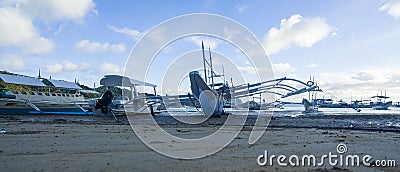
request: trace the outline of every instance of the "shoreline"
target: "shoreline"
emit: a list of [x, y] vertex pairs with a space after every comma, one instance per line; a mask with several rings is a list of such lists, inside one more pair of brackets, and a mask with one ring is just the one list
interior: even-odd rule
[[[349, 116], [345, 115], [306, 115], [302, 116], [291, 117], [287, 116], [273, 116], [267, 128], [294, 128], [317, 129], [342, 130], [353, 130], [377, 132], [387, 132], [400, 133], [400, 115], [353, 115]], [[54, 123], [61, 124], [66, 124], [70, 123], [90, 125], [130, 125], [126, 116], [117, 116], [118, 121], [115, 121], [114, 117], [110, 116], [84, 116], [62, 115], [0, 115], [0, 124], [9, 122], [26, 123], [34, 123], [50, 124]], [[193, 127], [193, 125], [183, 123], [179, 121], [172, 116], [166, 115], [157, 115], [152, 118], [161, 126]], [[212, 117], [201, 123], [194, 126], [201, 126], [205, 127], [212, 126], [219, 126], [223, 125], [227, 117], [227, 115], [220, 117]], [[253, 115], [249, 115], [244, 124], [244, 128], [253, 127], [257, 116]], [[202, 118], [198, 116], [193, 116], [193, 118]]]

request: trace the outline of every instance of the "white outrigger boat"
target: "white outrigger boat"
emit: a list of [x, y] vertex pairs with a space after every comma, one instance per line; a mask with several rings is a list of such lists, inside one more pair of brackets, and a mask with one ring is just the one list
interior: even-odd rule
[[[32, 87], [43, 91], [11, 90], [3, 87], [0, 92], [0, 114], [91, 114], [86, 110], [88, 107], [88, 103], [80, 93], [79, 91], [81, 88], [76, 83], [59, 80], [47, 79], [40, 80], [39, 78], [25, 76], [4, 74], [0, 74], [0, 81], [9, 84]], [[51, 88], [62, 90], [59, 92], [51, 92]], [[46, 87], [48, 91], [44, 91]]]
[[[250, 83], [233, 86], [226, 84], [225, 80], [221, 83], [214, 84], [214, 77], [224, 76], [224, 74], [220, 75], [216, 74], [213, 69], [212, 62], [211, 52], [209, 49], [210, 55], [210, 60], [206, 60], [203, 42], [202, 43], [203, 62], [204, 70], [204, 78], [201, 76], [199, 71], [191, 71], [189, 74], [191, 89], [193, 95], [200, 103], [201, 108], [204, 113], [208, 115], [218, 116], [225, 114], [224, 105], [225, 105], [232, 100], [237, 100], [244, 97], [248, 97], [256, 95], [266, 94], [265, 93], [277, 95], [279, 99], [301, 94], [322, 91], [317, 84], [310, 80], [311, 81], [304, 82], [296, 79], [283, 77], [251, 84]], [[250, 105], [249, 101], [247, 106], [250, 110], [251, 107], [260, 106], [256, 109], [267, 109], [267, 105], [272, 105], [277, 99], [272, 102], [264, 103], [264, 107], [259, 107], [263, 104], [255, 105], [254, 100]], [[307, 101], [303, 101], [305, 112], [314, 112], [318, 110]], [[211, 83], [208, 82], [207, 75], [207, 67], [209, 67], [211, 72]], [[295, 88], [288, 83], [291, 82], [302, 87], [300, 88]]]

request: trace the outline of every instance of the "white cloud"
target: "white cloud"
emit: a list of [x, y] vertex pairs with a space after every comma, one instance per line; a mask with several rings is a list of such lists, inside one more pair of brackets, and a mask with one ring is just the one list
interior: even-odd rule
[[381, 11], [386, 11], [387, 15], [391, 16], [397, 19], [400, 18], [400, 1], [396, 0], [392, 0], [388, 1], [382, 5], [379, 9]]
[[60, 24], [57, 30], [54, 34], [56, 35], [60, 33], [62, 30], [68, 26], [68, 23], [66, 22], [62, 22], [64, 23]]
[[117, 65], [105, 62], [104, 62], [100, 65], [99, 69], [101, 72], [106, 73], [119, 73], [123, 71], [123, 69], [118, 66]]
[[22, 11], [33, 18], [39, 19], [46, 22], [52, 22], [62, 20], [73, 20], [76, 22], [81, 22], [85, 16], [91, 12], [95, 13], [95, 5], [92, 0], [55, 0], [57, 1], [51, 0], [30, 0], [24, 1], [19, 5]]
[[277, 53], [282, 50], [286, 49], [293, 45], [296, 45], [300, 47], [312, 47], [314, 44], [330, 35], [334, 28], [328, 25], [323, 18], [318, 17], [314, 18], [303, 18], [301, 15], [297, 14], [292, 16], [288, 19], [282, 19], [280, 24], [280, 28], [271, 28], [268, 33], [264, 36], [263, 43], [268, 53], [273, 54]]
[[46, 72], [50, 74], [57, 74], [62, 72], [63, 70], [63, 66], [61, 64], [57, 63], [53, 65], [46, 65]]
[[[225, 37], [229, 40], [233, 40], [235, 36], [239, 35], [240, 33], [239, 31], [232, 28], [226, 27], [224, 27], [223, 34], [224, 32], [224, 37]], [[246, 40], [249, 41], [251, 41], [251, 39], [248, 39], [246, 36]]]
[[[252, 66], [238, 66], [237, 69], [243, 73], [248, 74], [255, 74], [270, 71], [265, 68], [259, 68], [257, 69], [256, 67]], [[245, 76], [248, 77], [250, 76]]]
[[309, 64], [305, 66], [308, 68], [313, 68], [319, 66], [315, 64]]
[[293, 67], [288, 63], [278, 63], [276, 64], [272, 64], [273, 70], [275, 72], [295, 72], [296, 70], [297, 69]]
[[366, 73], [367, 72], [359, 72], [354, 76], [350, 78], [353, 79], [361, 81], [367, 81], [372, 80], [374, 79], [374, 75]]
[[348, 101], [352, 98], [355, 99], [368, 98], [374, 95], [381, 90], [387, 89], [389, 94], [394, 100], [399, 101], [400, 93], [400, 82], [397, 68], [392, 68], [370, 67], [371, 68], [363, 69], [359, 70], [355, 69], [351, 71], [329, 72], [325, 72], [319, 73], [315, 75], [315, 79], [318, 83], [318, 84], [325, 93], [329, 95], [333, 95], [337, 98], [341, 99], [342, 98]]
[[[28, 54], [33, 54], [38, 55], [52, 52], [55, 48], [55, 45], [52, 40], [41, 36], [40, 31], [35, 26], [33, 21], [38, 20], [48, 23], [64, 20], [72, 20], [76, 22], [81, 22], [90, 11], [94, 11], [95, 5], [92, 0], [59, 0], [55, 1], [51, 0], [10, 0], [1, 2], [0, 13], [0, 48], [17, 48], [16, 51]], [[55, 33], [59, 33], [68, 24], [62, 23]]]
[[74, 70], [78, 69], [78, 65], [74, 64], [70, 62], [67, 62], [64, 66], [65, 69], [68, 70]]
[[92, 64], [83, 62], [79, 65], [78, 66], [78, 70], [82, 71], [85, 70], [89, 69], [91, 66], [91, 65]]
[[45, 71], [50, 74], [56, 74], [65, 72], [82, 71], [89, 69], [92, 66], [88, 63], [81, 62], [83, 63], [80, 64], [75, 64], [71, 62], [67, 61], [63, 61], [63, 64], [58, 63], [51, 65], [46, 65], [46, 67]]
[[184, 39], [195, 44], [199, 46], [200, 48], [201, 46], [203, 41], [205, 49], [208, 49], [209, 46], [211, 49], [216, 49], [216, 48], [218, 45], [218, 41], [215, 39], [209, 38], [211, 37], [195, 36], [190, 36], [192, 37], [188, 37]]
[[34, 26], [29, 18], [21, 14], [17, 9], [13, 8], [0, 8], [0, 48], [13, 47], [17, 47], [22, 48], [24, 52], [35, 54], [42, 54], [51, 52], [54, 48], [54, 43], [50, 40], [46, 38], [40, 36], [40, 35]]
[[21, 70], [26, 68], [26, 65], [24, 61], [21, 57], [11, 54], [3, 54], [5, 55], [0, 55], [0, 59], [1, 63], [0, 64], [0, 68], [5, 69]]
[[32, 41], [33, 42], [28, 42], [28, 44], [25, 48], [24, 50], [29, 53], [32, 54], [43, 54], [52, 52], [55, 48], [55, 46], [52, 40], [47, 39], [42, 37], [41, 37], [37, 39]]
[[20, 15], [16, 9], [4, 8], [0, 8], [0, 32], [1, 36], [0, 43], [0, 47], [4, 47], [16, 45], [19, 45], [23, 43], [27, 40], [31, 40], [35, 37], [37, 33], [35, 28], [31, 22], [27, 17]]
[[127, 28], [126, 27], [124, 28], [118, 28], [112, 25], [108, 25], [108, 28], [114, 31], [114, 32], [123, 34], [128, 36], [135, 40], [139, 39], [139, 38], [144, 34], [136, 30]]
[[391, 80], [396, 81], [400, 81], [400, 74], [393, 74], [390, 78]]
[[86, 39], [87, 40], [82, 40], [76, 43], [75, 47], [83, 51], [91, 53], [102, 52], [124, 52], [125, 50], [125, 45], [121, 43], [122, 44], [111, 44], [107, 42], [106, 43], [92, 42]]
[[244, 67], [242, 66], [238, 66], [238, 68], [237, 66], [238, 70], [244, 73], [249, 74], [253, 74], [257, 73], [257, 71], [255, 67], [249, 66]]
[[238, 5], [236, 5], [236, 8], [240, 14], [241, 13], [244, 12], [247, 8], [248, 10], [248, 5], [242, 4]]

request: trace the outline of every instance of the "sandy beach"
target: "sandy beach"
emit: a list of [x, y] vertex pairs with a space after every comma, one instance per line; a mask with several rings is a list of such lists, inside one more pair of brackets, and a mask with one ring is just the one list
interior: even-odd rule
[[[227, 147], [213, 155], [203, 158], [192, 160], [186, 160], [174, 159], [160, 154], [147, 147], [135, 134], [127, 121], [124, 117], [119, 117], [121, 121], [117, 122], [111, 117], [77, 116], [9, 116], [0, 116], [0, 128], [4, 130], [0, 137], [0, 171], [128, 171], [259, 171], [398, 171], [399, 167], [366, 167], [362, 165], [358, 167], [344, 166], [331, 166], [327, 164], [320, 166], [292, 167], [294, 166], [283, 167], [278, 165], [274, 162], [273, 166], [260, 166], [257, 162], [257, 157], [267, 150], [269, 154], [282, 155], [303, 155], [314, 154], [318, 156], [331, 152], [338, 154], [336, 148], [339, 143], [345, 143], [348, 149], [347, 154], [372, 155], [374, 160], [400, 160], [400, 149], [399, 144], [400, 136], [398, 130], [386, 131], [339, 129], [325, 129], [313, 127], [301, 127], [295, 128], [275, 125], [282, 119], [272, 119], [271, 125], [257, 143], [253, 145], [247, 144], [250, 131], [249, 127], [245, 127], [237, 137]], [[194, 127], [188, 127], [180, 125], [163, 125], [173, 135], [196, 137], [214, 131], [219, 125], [206, 125]]]

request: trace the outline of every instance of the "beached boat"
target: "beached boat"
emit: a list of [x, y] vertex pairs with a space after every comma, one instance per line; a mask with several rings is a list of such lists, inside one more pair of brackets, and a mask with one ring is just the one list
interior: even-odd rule
[[319, 105], [316, 103], [312, 103], [306, 99], [304, 98], [303, 97], [302, 103], [304, 107], [305, 111], [304, 109], [304, 113], [313, 113], [318, 112]]
[[[100, 84], [106, 87], [108, 90], [104, 92], [100, 99], [95, 100], [90, 103], [90, 109], [93, 111], [94, 115], [101, 116], [108, 116], [125, 115], [126, 113], [147, 114], [155, 114], [157, 109], [160, 104], [157, 100], [162, 97], [156, 95], [156, 85], [133, 79], [125, 76], [115, 75], [106, 75], [100, 80]], [[108, 89], [110, 87], [126, 87], [130, 88], [130, 93], [125, 95], [115, 99], [112, 91]], [[147, 94], [139, 94], [137, 90], [137, 86], [142, 86], [153, 87], [154, 92], [155, 93], [151, 95]]]
[[[38, 78], [16, 75], [0, 74], [0, 79], [2, 83], [23, 86], [27, 86], [35, 89], [38, 91], [24, 90], [11, 90], [3, 87], [0, 92], [0, 114], [69, 114], [78, 113], [87, 114], [88, 103], [80, 93], [79, 90], [80, 88], [76, 83], [58, 80], [47, 79], [41, 80]], [[57, 92], [51, 92], [50, 89], [57, 89]]]
[[[200, 75], [199, 71], [191, 71], [189, 75], [191, 90], [193, 95], [200, 103], [201, 108], [204, 114], [208, 115], [219, 116], [225, 113], [224, 107], [237, 108], [244, 108], [262, 110], [267, 109], [267, 107], [273, 105], [276, 100], [272, 102], [264, 102], [262, 94], [276, 95], [281, 99], [304, 93], [316, 92], [320, 91], [319, 86], [312, 81], [304, 82], [296, 79], [283, 77], [284, 78], [273, 79], [252, 84], [248, 83], [234, 86], [229, 86], [224, 77], [224, 74], [220, 75], [213, 70], [212, 60], [210, 48], [209, 47], [210, 58], [208, 61], [205, 57], [204, 45], [202, 41], [202, 47], [204, 78]], [[262, 103], [259, 104], [253, 101], [249, 101], [245, 104], [238, 104], [238, 102], [234, 103], [230, 100], [235, 100], [247, 97], [253, 97], [258, 94]], [[296, 88], [285, 82], [291, 82], [302, 86], [302, 88]], [[222, 83], [214, 83], [214, 77], [218, 77], [222, 79]], [[208, 81], [207, 72], [209, 68], [210, 74], [211, 81]]]

